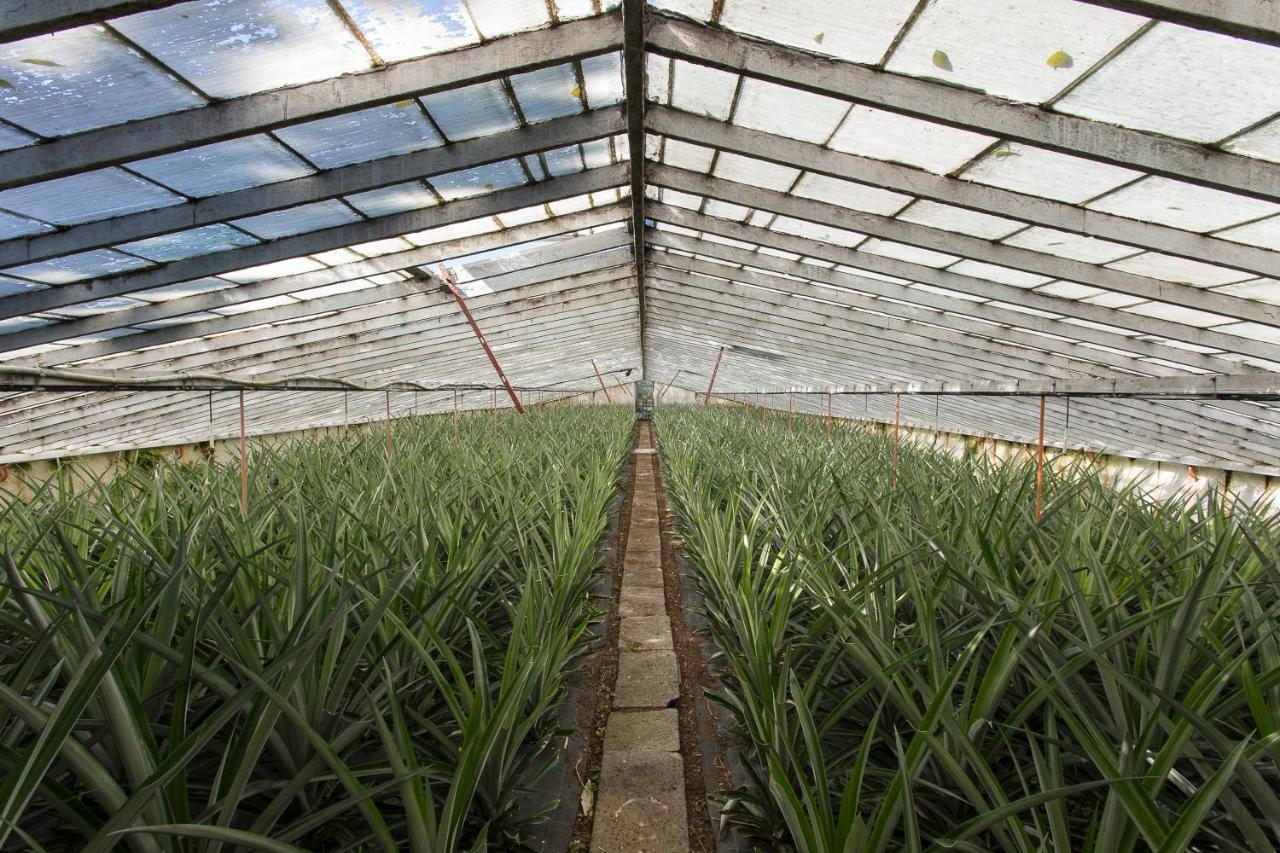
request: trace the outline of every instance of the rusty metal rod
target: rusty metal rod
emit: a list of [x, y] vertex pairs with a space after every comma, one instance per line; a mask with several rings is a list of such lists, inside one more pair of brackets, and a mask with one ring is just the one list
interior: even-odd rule
[[703, 402], [704, 406], [708, 406], [711, 397], [715, 382], [724, 352], [724, 347], [720, 347], [717, 357]]
[[601, 374], [593, 358], [591, 361], [597, 379], [606, 398], [607, 403], [612, 403], [611, 396], [607, 387], [604, 382]]
[[655, 402], [660, 402], [663, 396], [666, 392], [671, 387], [675, 380], [683, 371], [682, 369], [678, 369], [672, 377], [659, 392]]
[[524, 414], [524, 407], [470, 311], [463, 296], [457, 287], [453, 275], [444, 265], [440, 263], [441, 278], [452, 295], [483, 349], [518, 413]]

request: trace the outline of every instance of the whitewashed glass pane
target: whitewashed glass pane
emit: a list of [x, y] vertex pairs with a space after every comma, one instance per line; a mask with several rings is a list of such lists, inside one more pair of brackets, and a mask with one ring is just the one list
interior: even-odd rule
[[0, 276], [0, 297], [7, 296], [19, 293], [29, 292], [46, 289], [46, 286], [30, 282], [21, 281], [14, 279]]
[[712, 149], [668, 138], [665, 142], [663, 154], [663, 162], [676, 167], [705, 174], [710, 169], [715, 151]]
[[961, 259], [956, 256], [876, 238], [869, 240], [860, 247], [860, 251], [933, 267], [942, 268]]
[[1192, 231], [1203, 232], [1220, 229], [1280, 212], [1280, 205], [1167, 178], [1153, 176], [1121, 188], [1086, 205], [1090, 208], [1144, 221], [1154, 222]]
[[1073, 203], [1084, 202], [1140, 177], [1142, 172], [1017, 143], [1005, 143], [966, 170], [960, 178], [1033, 195]]
[[236, 220], [233, 224], [263, 239], [268, 240], [359, 221], [360, 217], [339, 200], [328, 200]]
[[28, 236], [53, 230], [52, 226], [23, 217], [0, 211], [0, 240], [4, 240]]
[[313, 169], [265, 134], [226, 141], [134, 162], [128, 167], [148, 178], [186, 195], [198, 197], [205, 197], [313, 174]]
[[[99, 26], [86, 26], [0, 45], [0, 77], [8, 86], [0, 88], [0, 117], [43, 136], [58, 136], [204, 105], [201, 97]], [[15, 147], [26, 142], [17, 131], [0, 130], [0, 147]]]
[[1215, 142], [1280, 111], [1280, 52], [1268, 45], [1161, 22], [1082, 83], [1055, 107], [1060, 111], [1200, 142]]
[[672, 78], [672, 106], [685, 111], [721, 120], [728, 120], [739, 76], [719, 70], [679, 60], [674, 62], [671, 72]]
[[984, 280], [1030, 289], [1049, 282], [1049, 277], [988, 263], [965, 259], [950, 267], [949, 271], [967, 275]]
[[367, 216], [376, 217], [429, 207], [438, 203], [436, 198], [421, 182], [411, 182], [346, 196], [346, 200]]
[[224, 274], [223, 278], [238, 283], [247, 283], [319, 270], [324, 268], [322, 264], [310, 258], [300, 257], [247, 268]]
[[277, 131], [279, 138], [321, 169], [328, 169], [437, 146], [444, 143], [427, 120], [415, 100], [406, 103], [380, 106], [283, 128]]
[[6, 274], [52, 285], [61, 284], [93, 278], [105, 277], [150, 266], [151, 262], [107, 249], [99, 249], [6, 269]]
[[[0, 125], [0, 151], [13, 149], [25, 146], [36, 141], [34, 137], [19, 130], [5, 125]], [[0, 97], [0, 107], [3, 107], [3, 99]]]
[[646, 74], [645, 87], [646, 99], [665, 105], [670, 104], [670, 79], [672, 62], [669, 58], [646, 53]]
[[1167, 281], [1203, 286], [1211, 286], [1238, 282], [1252, 277], [1248, 273], [1191, 260], [1152, 252], [1147, 252], [1108, 264], [1108, 268], [1117, 269]]
[[1224, 239], [1270, 249], [1280, 252], [1280, 217], [1273, 217], [1233, 228], [1218, 233], [1214, 236]]
[[794, 189], [794, 195], [813, 199], [855, 210], [884, 215], [893, 215], [912, 201], [912, 197], [882, 189], [813, 173], [805, 173]]
[[867, 236], [858, 232], [786, 217], [778, 216], [770, 226], [775, 230], [785, 234], [790, 234], [838, 246], [850, 248], [861, 245]]
[[455, 141], [487, 135], [516, 127], [518, 123], [509, 99], [501, 84], [495, 80], [429, 95], [421, 99], [444, 134], [451, 140]]
[[112, 23], [125, 35], [212, 97], [226, 98], [324, 79], [370, 68], [373, 62], [368, 54], [325, 0], [203, 0], [121, 18]]
[[537, 28], [549, 24], [550, 20], [546, 3], [539, 0], [468, 0], [468, 4], [481, 35], [487, 39], [500, 35]]
[[181, 203], [184, 198], [115, 167], [79, 174], [15, 188], [0, 192], [0, 208], [19, 214], [61, 225], [69, 225], [132, 213]]
[[609, 165], [613, 162], [613, 152], [608, 139], [602, 139], [583, 143], [581, 147], [586, 169], [597, 168]]
[[224, 289], [235, 286], [230, 282], [219, 278], [203, 278], [196, 280], [183, 282], [139, 292], [134, 295], [139, 298], [152, 302], [163, 302]]
[[830, 147], [840, 151], [918, 167], [942, 174], [951, 172], [968, 162], [995, 142], [995, 138], [865, 106], [855, 106], [830, 142]]
[[713, 0], [649, 0], [648, 5], [661, 10], [675, 13], [706, 22], [710, 18], [713, 6]]
[[589, 107], [595, 109], [619, 103], [624, 99], [623, 74], [620, 52], [585, 58], [581, 62], [582, 70]]
[[705, 213], [711, 216], [737, 221], [741, 221], [748, 217], [752, 211], [751, 209], [740, 205], [723, 202], [709, 198], [706, 204]]
[[1225, 148], [1234, 153], [1280, 163], [1280, 119], [1276, 119], [1239, 136], [1226, 143]]
[[772, 134], [825, 145], [850, 107], [848, 103], [831, 98], [751, 78], [745, 78], [733, 118], [735, 124]]
[[131, 254], [139, 255], [150, 260], [164, 263], [255, 244], [259, 242], [255, 238], [225, 224], [214, 224], [120, 245], [118, 248]]
[[572, 66], [565, 64], [511, 76], [510, 81], [521, 110], [526, 120], [531, 123], [538, 122], [582, 112], [581, 90]]
[[1135, 247], [1048, 228], [1036, 226], [1025, 230], [1003, 241], [1010, 245], [1042, 252], [1049, 254], [1095, 264], [1105, 263], [1141, 252]]
[[515, 160], [507, 160], [478, 167], [435, 176], [428, 180], [445, 201], [476, 196], [524, 184], [527, 180], [524, 172]]
[[1019, 101], [1039, 103], [1059, 93], [1145, 23], [1145, 18], [1067, 0], [992, 0], [976, 4], [968, 0], [938, 0], [928, 5], [895, 51], [887, 70], [937, 80]]
[[392, 62], [453, 49], [475, 43], [479, 39], [461, 0], [415, 0], [409, 3], [402, 0], [343, 0], [343, 5], [384, 61]]
[[799, 170], [790, 167], [758, 160], [727, 152], [721, 152], [718, 157], [714, 171], [715, 176], [732, 181], [779, 191], [789, 190], [800, 174]]
[[734, 30], [811, 52], [822, 53], [849, 61], [869, 64], [880, 62], [895, 37], [916, 5], [915, 0], [797, 0], [726, 0], [720, 23]]
[[924, 199], [918, 200], [896, 217], [901, 220], [991, 240], [998, 240], [1027, 226], [1022, 222]]
[[548, 170], [552, 176], [561, 176], [583, 171], [584, 163], [579, 149], [576, 145], [544, 152], [543, 156]]

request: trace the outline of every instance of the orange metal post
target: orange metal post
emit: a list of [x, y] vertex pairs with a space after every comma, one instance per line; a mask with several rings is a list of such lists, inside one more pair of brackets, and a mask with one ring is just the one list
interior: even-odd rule
[[461, 293], [458, 289], [452, 273], [440, 263], [441, 278], [455, 300], [507, 392], [518, 413], [524, 414], [524, 407], [488, 344], [483, 334], [471, 313]]
[[710, 379], [707, 391], [704, 397], [704, 406], [708, 405], [711, 397], [719, 367], [724, 353], [724, 348], [720, 347], [717, 357]]
[[386, 455], [389, 460], [392, 456], [392, 431], [390, 401], [390, 391], [385, 391], [386, 429]]
[[898, 472], [900, 432], [901, 425], [900, 416], [900, 395], [895, 395], [895, 420], [894, 437], [892, 453], [892, 476], [891, 487], [896, 490], [896, 484]]
[[246, 425], [244, 392], [242, 389], [239, 393], [239, 443], [241, 478], [241, 499], [242, 511], [247, 513], [248, 497], [248, 484], [247, 479], [248, 471]]
[[1042, 519], [1043, 487], [1044, 480], [1043, 475], [1045, 453], [1045, 395], [1039, 395], [1039, 419], [1036, 482], [1035, 509], [1035, 520], [1038, 525]]
[[596, 375], [602, 391], [605, 394], [607, 403], [612, 403], [611, 396], [607, 387], [604, 382], [602, 377], [593, 358], [591, 362], [594, 371]]
[[660, 391], [656, 398], [656, 402], [661, 402], [662, 397], [671, 386], [682, 371], [683, 370], [678, 370]]

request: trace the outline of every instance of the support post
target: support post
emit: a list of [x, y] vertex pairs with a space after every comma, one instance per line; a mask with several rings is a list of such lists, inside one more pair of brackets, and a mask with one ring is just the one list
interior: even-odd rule
[[894, 436], [892, 452], [892, 489], [896, 490], [896, 483], [898, 475], [900, 432], [901, 428], [900, 409], [900, 395], [895, 395], [895, 419]]
[[656, 399], [656, 402], [661, 402], [662, 397], [671, 386], [683, 370], [679, 369], [659, 392]]
[[498, 421], [497, 391], [495, 388], [492, 393], [492, 429], [495, 435], [497, 433]]
[[350, 424], [349, 419], [349, 392], [343, 391], [343, 408], [344, 416], [343, 420], [344, 434], [348, 433]]
[[1045, 398], [1042, 394], [1039, 398], [1039, 416], [1035, 503], [1035, 521], [1038, 525], [1041, 521], [1043, 498], [1045, 447]]
[[794, 392], [789, 390], [788, 395], [788, 410], [787, 431], [789, 435], [792, 431], [793, 411], [793, 402]]
[[602, 377], [593, 358], [591, 362], [594, 371], [597, 377], [600, 387], [606, 398], [607, 403], [611, 404], [612, 402], [611, 396], [607, 387]]
[[393, 447], [392, 442], [392, 431], [390, 401], [390, 391], [385, 391], [385, 412], [386, 416], [385, 420], [386, 430], [386, 456], [389, 461], [392, 456]]
[[453, 393], [453, 412], [454, 444], [460, 444], [460, 423], [459, 400], [459, 392], [455, 390]]
[[[704, 396], [704, 406], [708, 406], [711, 397], [718, 371], [724, 352], [724, 347], [721, 347], [718, 353], [716, 361], [714, 365], [706, 393]], [[744, 400], [744, 407], [746, 405]]]
[[439, 264], [440, 277], [455, 300], [507, 392], [514, 406], [518, 413], [524, 414], [524, 407], [498, 361], [492, 351], [456, 285], [453, 274], [443, 264]]
[[832, 437], [833, 416], [832, 405], [832, 394], [828, 391], [827, 398], [827, 438], [830, 443]]
[[211, 452], [214, 447], [214, 424], [213, 401], [213, 391], [208, 392], [208, 447]]
[[248, 469], [246, 423], [244, 392], [242, 389], [239, 393], [239, 440], [241, 487], [241, 500], [242, 512], [247, 514], [248, 504]]

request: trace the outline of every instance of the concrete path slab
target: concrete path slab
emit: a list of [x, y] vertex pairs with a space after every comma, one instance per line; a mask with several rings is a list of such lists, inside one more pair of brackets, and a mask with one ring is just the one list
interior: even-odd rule
[[670, 622], [664, 610], [661, 615], [628, 617], [621, 620], [619, 635], [619, 646], [623, 653], [633, 651], [672, 650], [673, 645]]
[[595, 853], [677, 853], [688, 850], [687, 819], [684, 798], [683, 762], [676, 752], [610, 751], [606, 748], [602, 766], [600, 792], [596, 807], [591, 849]]
[[628, 585], [624, 579], [619, 600], [619, 613], [622, 618], [662, 615], [666, 615], [664, 590], [660, 586], [640, 585]]
[[654, 751], [679, 752], [679, 739], [677, 709], [672, 708], [614, 713], [609, 718], [605, 738], [605, 750], [629, 751]]

